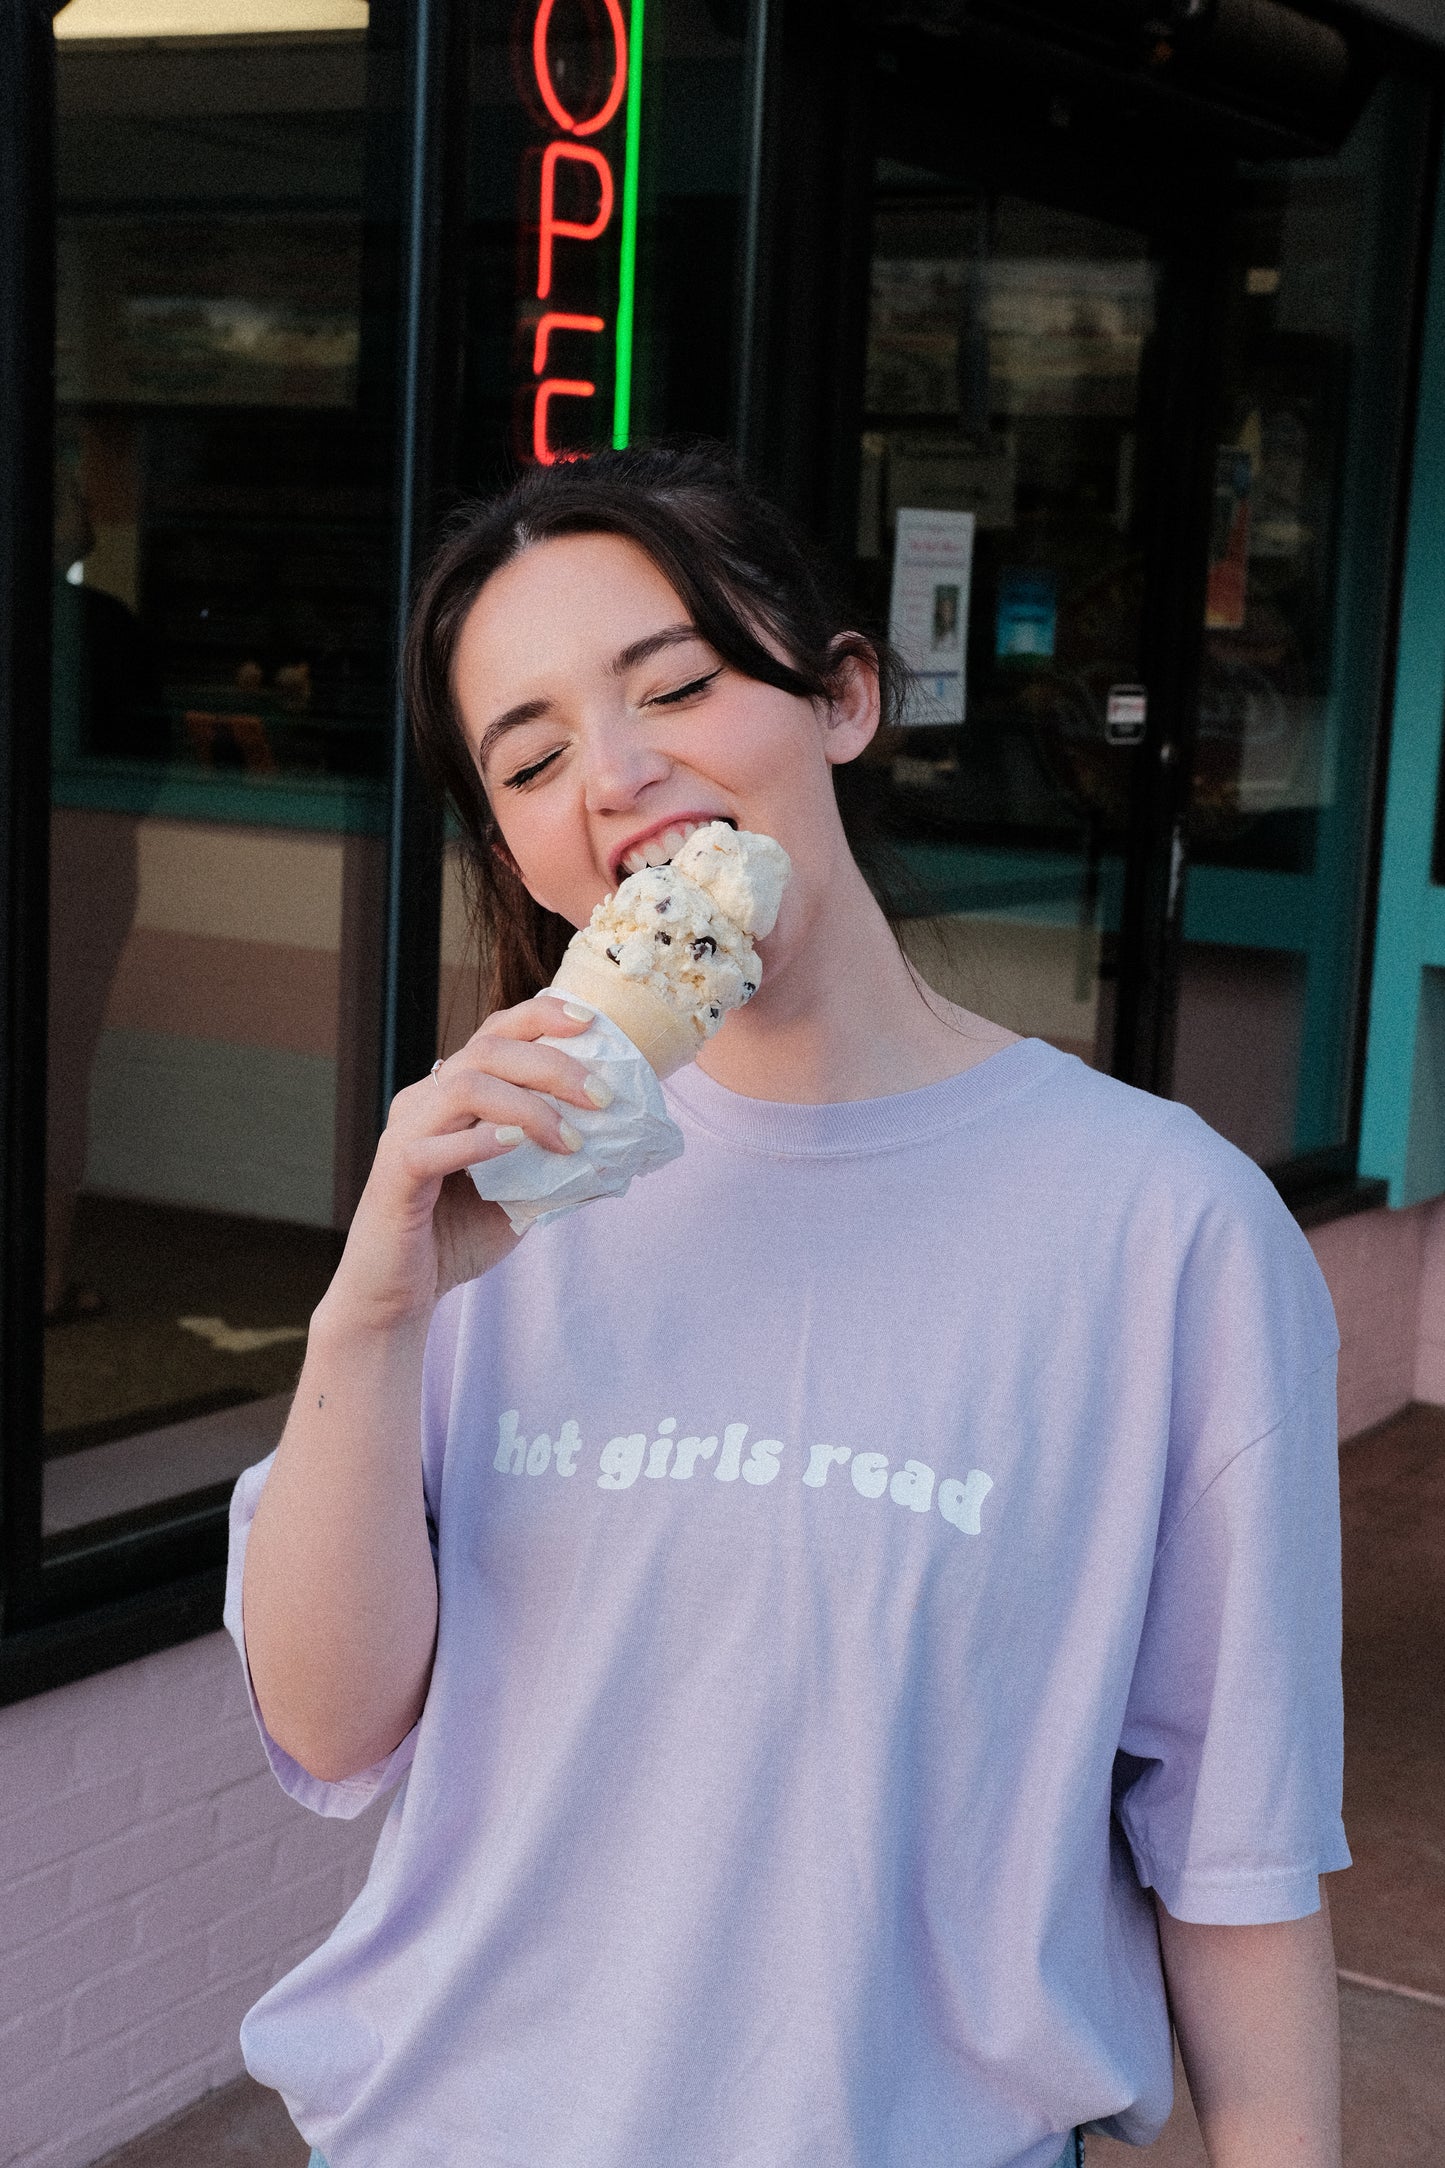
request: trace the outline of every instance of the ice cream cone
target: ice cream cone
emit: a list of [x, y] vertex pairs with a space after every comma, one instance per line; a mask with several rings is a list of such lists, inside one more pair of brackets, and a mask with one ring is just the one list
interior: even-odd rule
[[568, 949], [552, 982], [552, 991], [577, 997], [610, 1018], [637, 1047], [661, 1079], [693, 1060], [704, 1042], [692, 1021], [679, 1013], [651, 988], [626, 977], [611, 963], [575, 941]]

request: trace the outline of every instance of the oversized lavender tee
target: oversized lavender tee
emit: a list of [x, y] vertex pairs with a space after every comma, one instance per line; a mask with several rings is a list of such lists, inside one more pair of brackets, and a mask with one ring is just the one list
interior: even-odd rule
[[[530, 1234], [505, 1264], [440, 1303], [428, 1343], [421, 1428], [441, 1594], [436, 1666], [421, 1723], [383, 1764], [342, 1784], [316, 1781], [267, 1740], [280, 1782], [318, 1813], [347, 1817], [399, 1782], [366, 1888], [326, 1943], [258, 2002], [242, 2029], [246, 2063], [337, 2168], [1051, 2168], [1076, 2122], [1147, 2142], [1170, 2108], [1171, 2052], [1149, 1888], [1184, 1920], [1253, 1924], [1313, 1911], [1318, 1873], [1349, 1863], [1342, 1829], [1334, 1318], [1311, 1252], [1265, 1177], [1185, 1109], [1129, 1090], [1034, 1040], [937, 1085], [882, 1101], [814, 1106], [746, 1101], [689, 1069], [667, 1087], [687, 1150], [647, 1182]], [[266, 1463], [237, 1485], [228, 1622], [240, 1642], [240, 1558]]]

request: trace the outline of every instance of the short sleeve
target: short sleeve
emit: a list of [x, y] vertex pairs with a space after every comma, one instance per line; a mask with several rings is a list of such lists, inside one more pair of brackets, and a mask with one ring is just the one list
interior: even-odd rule
[[1257, 1924], [1301, 1917], [1318, 1909], [1318, 1876], [1351, 1864], [1341, 1818], [1342, 1762], [1341, 1616], [1335, 1361], [1332, 1353], [1310, 1372], [1281, 1421], [1233, 1454], [1168, 1532], [1157, 1555], [1116, 1764], [1115, 1807], [1142, 1882], [1181, 1920], [1206, 1924]]
[[230, 1506], [228, 1562], [224, 1622], [240, 1654], [249, 1702], [269, 1765], [284, 1790], [305, 1807], [325, 1818], [354, 1819], [381, 1794], [397, 1784], [409, 1768], [416, 1744], [416, 1725], [384, 1760], [339, 1782], [315, 1778], [278, 1745], [265, 1724], [253, 1686], [245, 1644], [242, 1617], [242, 1586], [246, 1547], [257, 1504], [275, 1456], [274, 1452], [264, 1460], [243, 1472], [234, 1489]]

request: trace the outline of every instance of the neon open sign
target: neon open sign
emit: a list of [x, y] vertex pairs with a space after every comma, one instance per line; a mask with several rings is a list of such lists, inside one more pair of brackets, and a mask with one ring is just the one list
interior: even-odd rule
[[611, 442], [620, 448], [630, 439], [644, 0], [632, 0], [625, 19], [622, 0], [567, 0], [567, 13], [586, 29], [561, 52], [556, 0], [532, 0], [530, 50], [525, 56], [547, 137], [523, 168], [523, 229], [528, 238], [523, 310], [523, 376], [519, 401], [523, 455], [545, 464], [581, 456], [605, 439], [605, 377], [610, 359], [612, 382]]

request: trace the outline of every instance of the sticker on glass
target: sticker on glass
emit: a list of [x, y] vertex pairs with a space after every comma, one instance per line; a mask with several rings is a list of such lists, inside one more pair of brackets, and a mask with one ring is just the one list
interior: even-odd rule
[[995, 657], [1000, 660], [1017, 657], [1048, 659], [1054, 656], [1057, 619], [1057, 589], [1052, 572], [1006, 567], [1000, 575], [995, 630]]
[[1144, 738], [1147, 720], [1147, 694], [1144, 685], [1118, 684], [1109, 688], [1106, 701], [1105, 738], [1110, 745], [1134, 746]]

